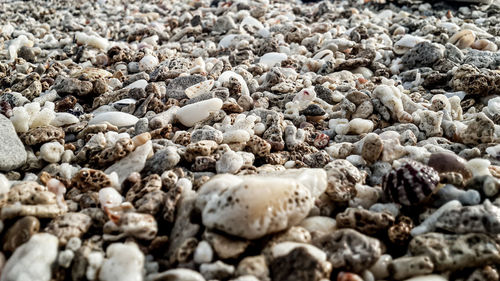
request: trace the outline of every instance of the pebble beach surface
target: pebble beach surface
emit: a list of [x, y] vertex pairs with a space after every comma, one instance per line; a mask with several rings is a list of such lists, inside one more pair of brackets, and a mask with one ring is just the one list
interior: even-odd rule
[[293, 1], [280, 0], [88, 1], [33, 1], [1, 1], [0, 15], [0, 281], [202, 281], [207, 280], [260, 281], [371, 281], [382, 280], [435, 281], [500, 281], [500, 29], [500, 2], [493, 0], [449, 1], [385, 0]]

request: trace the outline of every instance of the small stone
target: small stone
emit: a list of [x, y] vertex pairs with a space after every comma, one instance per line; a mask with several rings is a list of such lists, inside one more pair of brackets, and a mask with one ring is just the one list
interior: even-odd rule
[[0, 135], [0, 171], [11, 171], [18, 168], [23, 165], [26, 161], [27, 157], [27, 153], [25, 149], [23, 144], [17, 135], [16, 131], [11, 121], [4, 116], [0, 114], [0, 131], [2, 132]]
[[107, 122], [115, 126], [120, 127], [127, 127], [132, 126], [136, 124], [138, 120], [138, 118], [130, 114], [122, 112], [103, 112], [105, 113], [100, 113], [98, 114], [93, 118], [89, 121], [89, 125], [99, 124], [102, 123]]
[[41, 126], [43, 127], [34, 128], [23, 134], [22, 137], [23, 140], [26, 145], [36, 145], [52, 141], [57, 141], [65, 138], [65, 134], [63, 129], [58, 127], [52, 126]]
[[336, 202], [346, 202], [355, 197], [356, 193], [355, 185], [362, 182], [363, 178], [361, 174], [357, 168], [348, 161], [343, 159], [336, 159], [325, 166], [324, 169], [326, 170], [328, 177], [328, 184], [326, 192], [330, 199]]
[[364, 159], [369, 162], [376, 162], [380, 157], [382, 153], [383, 149], [383, 143], [381, 139], [378, 135], [371, 133], [370, 132], [363, 140], [363, 144], [361, 154], [363, 158]]
[[382, 246], [379, 240], [369, 237], [351, 229], [340, 229], [332, 233], [327, 234], [317, 239], [313, 240], [313, 244], [327, 253], [328, 261], [330, 261], [334, 269], [344, 269], [355, 272], [361, 272], [362, 270], [370, 268], [378, 259], [382, 254]]
[[196, 123], [201, 121], [207, 118], [211, 112], [214, 112], [222, 108], [223, 102], [218, 97], [210, 99], [187, 105], [181, 108], [176, 112], [176, 116], [180, 123], [188, 127], [193, 127]]
[[494, 122], [490, 119], [482, 112], [476, 114], [474, 118], [467, 120], [467, 128], [460, 133], [460, 137], [462, 138], [464, 144], [477, 145], [483, 143], [490, 143], [494, 141], [495, 135], [495, 126]]
[[165, 171], [175, 168], [181, 159], [181, 158], [177, 151], [175, 147], [170, 146], [166, 148], [158, 151], [154, 155], [147, 160], [145, 164], [144, 171], [148, 174], [161, 174]]
[[30, 216], [26, 216], [16, 221], [8, 230], [3, 239], [3, 250], [8, 252], [12, 252], [19, 246], [23, 244], [29, 240], [33, 235], [37, 233], [40, 227], [40, 222], [36, 217]]
[[202, 242], [199, 242], [195, 250], [193, 258], [194, 262], [198, 264], [206, 263], [210, 263], [212, 261], [213, 257], [213, 250], [209, 243], [205, 241], [200, 241]]
[[464, 159], [453, 153], [445, 152], [436, 152], [431, 154], [427, 164], [431, 167], [435, 169], [438, 173], [457, 172], [462, 175], [464, 179], [468, 179], [473, 175], [467, 166], [467, 161]]
[[497, 86], [500, 84], [500, 73], [485, 69], [480, 69], [472, 65], [468, 64], [463, 64], [456, 69], [450, 82], [450, 84], [455, 91], [464, 91], [470, 95], [485, 96], [495, 94], [500, 94], [500, 87]]
[[51, 280], [52, 274], [52, 263], [56, 260], [58, 251], [58, 238], [52, 235], [46, 233], [34, 234], [27, 243], [25, 243], [18, 247], [11, 257], [10, 257], [2, 270], [1, 281], [47, 281]]
[[22, 58], [26, 60], [26, 61], [33, 62], [35, 61], [37, 55], [34, 49], [34, 48], [26, 46], [22, 46], [18, 51], [17, 55]]
[[63, 215], [56, 218], [50, 222], [45, 231], [58, 237], [60, 245], [66, 245], [69, 239], [73, 237], [80, 237], [87, 232], [91, 225], [92, 221], [90, 217], [84, 214], [80, 213], [67, 213]]
[[234, 174], [240, 170], [244, 163], [243, 159], [240, 154], [237, 153], [233, 151], [227, 151], [229, 152], [225, 152], [217, 162], [215, 167], [218, 174], [229, 173]]
[[436, 229], [444, 230], [450, 233], [464, 234], [469, 233], [488, 233], [493, 234], [500, 233], [500, 208], [494, 205], [487, 199], [486, 199], [482, 205], [466, 206], [459, 208], [450, 209], [443, 212], [436, 221], [435, 225]]
[[166, 88], [166, 92], [168, 97], [180, 100], [180, 99], [187, 98], [185, 91], [189, 87], [199, 83], [206, 80], [206, 78], [200, 75], [192, 75], [190, 76], [186, 76], [178, 77], [174, 79], [169, 82]]
[[74, 256], [75, 255], [73, 251], [69, 250], [64, 250], [60, 252], [58, 256], [58, 263], [61, 267], [65, 268], [69, 268], [70, 265], [73, 260]]
[[303, 220], [299, 225], [309, 231], [313, 239], [335, 231], [337, 228], [335, 219], [329, 217], [323, 216], [312, 216], [314, 217], [309, 217]]
[[437, 61], [443, 58], [443, 49], [439, 48], [437, 44], [430, 43], [430, 42], [425, 41], [415, 45], [414, 47], [404, 54], [402, 58], [402, 62], [407, 68], [412, 69], [420, 67], [428, 67], [433, 65]]
[[304, 109], [299, 112], [299, 114], [307, 116], [323, 116], [326, 112], [317, 104], [311, 104]]
[[107, 247], [106, 254], [107, 258], [105, 259], [99, 272], [99, 280], [106, 281], [138, 281], [143, 280], [143, 275], [142, 271], [144, 266], [144, 255], [135, 243], [126, 244], [120, 243], [113, 243]]
[[61, 159], [61, 157], [64, 151], [64, 146], [58, 142], [50, 142], [43, 144], [40, 148], [40, 155], [42, 159], [50, 163], [58, 163]]
[[88, 81], [82, 81], [78, 79], [74, 78], [62, 78], [53, 88], [58, 94], [63, 96], [68, 95], [85, 96], [89, 94], [92, 90], [93, 86], [92, 82]]
[[352, 228], [357, 230], [365, 234], [372, 236], [384, 232], [393, 224], [395, 220], [393, 216], [387, 213], [383, 212], [380, 213], [356, 208], [347, 208], [345, 211], [336, 215], [336, 222], [338, 228]]

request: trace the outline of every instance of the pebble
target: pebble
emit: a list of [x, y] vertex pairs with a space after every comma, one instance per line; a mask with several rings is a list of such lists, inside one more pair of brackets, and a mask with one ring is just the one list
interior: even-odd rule
[[104, 261], [99, 272], [99, 280], [106, 281], [119, 281], [117, 280], [136, 281], [143, 280], [143, 275], [142, 271], [144, 266], [144, 256], [137, 246], [136, 244], [114, 243], [107, 247], [106, 254], [107, 257]]
[[11, 257], [7, 261], [2, 270], [2, 274], [0, 280], [5, 281], [11, 280], [22, 281], [34, 281], [36, 280], [47, 281], [51, 280], [52, 272], [52, 263], [56, 260], [58, 252], [58, 238], [52, 235], [45, 233], [41, 233], [32, 236], [27, 242], [18, 247]]
[[0, 134], [0, 171], [10, 171], [18, 168], [25, 163], [27, 158], [27, 154], [24, 148], [23, 144], [17, 135], [13, 125], [11, 121], [4, 116], [0, 114], [0, 130], [3, 134]]
[[195, 263], [201, 264], [204, 263], [209, 263], [212, 261], [213, 257], [213, 250], [209, 243], [205, 241], [201, 241], [197, 246], [194, 255], [193, 259]]
[[8, 252], [12, 252], [19, 246], [23, 244], [29, 240], [32, 236], [38, 232], [40, 228], [40, 224], [39, 220], [35, 217], [31, 216], [27, 216], [15, 222], [13, 226], [8, 230], [3, 239], [3, 250]]
[[[271, 174], [258, 176], [244, 176], [221, 175], [212, 179], [200, 188], [197, 206], [202, 212], [203, 224], [210, 228], [216, 228], [230, 234], [250, 239], [256, 239], [270, 233], [276, 232], [297, 224], [304, 218], [312, 207], [314, 198], [326, 188], [326, 173], [321, 170], [292, 170], [286, 173]], [[242, 218], [246, 219], [244, 223], [234, 223]], [[226, 206], [228, 207], [214, 209], [214, 206]], [[219, 195], [214, 197], [214, 193]]]
[[179, 109], [176, 113], [176, 117], [184, 126], [191, 127], [195, 125], [196, 123], [201, 121], [207, 118], [211, 112], [214, 112], [222, 108], [223, 102], [218, 98], [215, 98], [207, 100], [198, 102], [193, 104], [187, 105]]
[[[360, 233], [352, 229], [340, 229], [332, 233], [327, 234], [318, 238], [313, 241], [313, 245], [324, 251], [327, 255], [327, 260], [331, 263], [333, 268], [344, 268], [347, 270], [355, 272], [361, 272], [362, 270], [370, 268], [378, 259], [382, 254], [382, 250], [380, 241]], [[356, 255], [350, 255], [351, 251], [357, 253]]]
[[93, 118], [89, 121], [89, 125], [98, 124], [100, 124], [106, 122], [118, 127], [127, 127], [132, 126], [136, 124], [138, 120], [138, 118], [130, 114], [129, 114], [122, 112], [107, 112], [103, 113], [98, 114]]

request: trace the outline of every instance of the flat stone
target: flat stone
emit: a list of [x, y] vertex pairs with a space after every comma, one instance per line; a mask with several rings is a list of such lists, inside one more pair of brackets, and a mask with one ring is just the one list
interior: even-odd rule
[[18, 168], [26, 162], [27, 156], [24, 146], [22, 142], [17, 135], [17, 134], [11, 121], [5, 116], [0, 114], [0, 171], [10, 171]]

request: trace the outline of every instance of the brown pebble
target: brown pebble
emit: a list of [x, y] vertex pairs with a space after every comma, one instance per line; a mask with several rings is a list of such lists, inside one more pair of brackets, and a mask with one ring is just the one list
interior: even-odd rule
[[9, 229], [5, 235], [3, 241], [3, 250], [7, 252], [13, 252], [17, 247], [26, 242], [36, 233], [39, 231], [40, 225], [40, 221], [35, 217], [31, 216], [27, 216], [22, 218], [15, 222], [13, 226], [9, 228]]

